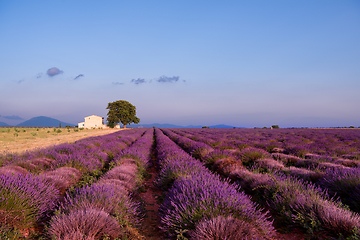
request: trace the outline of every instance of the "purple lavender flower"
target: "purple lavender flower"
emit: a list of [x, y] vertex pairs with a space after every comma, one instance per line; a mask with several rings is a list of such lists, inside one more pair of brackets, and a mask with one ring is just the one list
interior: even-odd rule
[[68, 214], [74, 210], [93, 208], [97, 209], [102, 210], [108, 213], [112, 216], [126, 222], [130, 224], [138, 224], [139, 209], [139, 205], [130, 200], [128, 196], [123, 193], [118, 187], [107, 184], [95, 184], [91, 186], [86, 186], [75, 190], [74, 196], [68, 193], [63, 201], [60, 206], [60, 213], [64, 214]]
[[190, 232], [190, 237], [195, 240], [210, 239], [220, 239], [237, 240], [260, 239], [264, 239], [258, 231], [252, 224], [236, 218], [230, 216], [228, 217], [219, 216], [208, 220], [202, 221], [196, 225], [196, 229]]
[[347, 204], [354, 212], [360, 213], [360, 168], [332, 168], [334, 169], [329, 168], [325, 173], [324, 177], [317, 183], [325, 189], [327, 189], [330, 195], [332, 195], [340, 197], [343, 203]]
[[167, 181], [171, 187], [167, 194], [165, 199], [159, 210], [161, 214], [162, 229], [172, 236], [176, 234], [176, 232], [194, 229], [199, 222], [204, 221], [220, 216], [232, 216], [253, 225], [255, 229], [264, 235], [272, 235], [273, 227], [266, 214], [261, 213], [248, 197], [235, 186], [226, 181], [220, 180], [219, 176], [212, 174], [208, 169], [193, 158], [188, 155], [173, 142], [163, 134], [160, 130], [155, 129], [158, 157], [158, 162], [162, 169], [159, 175], [158, 182], [162, 183], [168, 179], [173, 179], [173, 181]]
[[98, 209], [90, 208], [74, 210], [67, 215], [63, 215], [55, 216], [52, 220], [51, 225], [48, 232], [49, 237], [59, 239], [87, 239], [89, 240], [102, 239], [107, 236], [108, 237], [115, 238], [124, 237], [125, 235], [118, 222], [113, 218], [106, 212]]
[[17, 175], [0, 175], [0, 206], [1, 224], [9, 224], [20, 229], [29, 227], [33, 227], [40, 223], [40, 220], [46, 218], [47, 214], [54, 210], [59, 197], [59, 193], [52, 183], [47, 183], [41, 178], [28, 174], [24, 175], [21, 174]]

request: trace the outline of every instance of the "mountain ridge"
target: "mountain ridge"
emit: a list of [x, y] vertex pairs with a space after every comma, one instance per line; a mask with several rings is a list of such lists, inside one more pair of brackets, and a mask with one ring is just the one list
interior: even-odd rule
[[[39, 117], [34, 117], [30, 119], [16, 125], [10, 125], [4, 122], [0, 122], [0, 127], [59, 127], [60, 122], [62, 127], [69, 126], [76, 126], [76, 124], [67, 123], [54, 118], [43, 116], [37, 116]], [[147, 127], [168, 128], [201, 128], [206, 126], [204, 125], [190, 125], [184, 126], [172, 124], [165, 123], [159, 124], [161, 123], [154, 123], [150, 124], [132, 124], [127, 127]], [[217, 124], [219, 125], [213, 125], [207, 126], [205, 127], [214, 128], [238, 128], [238, 127], [222, 124]]]
[[0, 122], [0, 127], [10, 127], [10, 125], [4, 122]]
[[60, 120], [49, 117], [43, 116], [37, 116], [39, 117], [34, 117], [21, 123], [16, 125], [15, 127], [59, 127], [60, 122], [62, 127], [68, 126], [75, 126], [75, 124], [72, 124], [60, 121]]

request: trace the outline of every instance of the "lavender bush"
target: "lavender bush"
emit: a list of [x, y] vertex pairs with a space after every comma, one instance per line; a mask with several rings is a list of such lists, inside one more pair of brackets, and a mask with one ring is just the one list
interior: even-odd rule
[[[71, 195], [67, 193], [65, 200], [61, 203], [60, 208], [55, 216], [51, 220], [48, 234], [51, 236], [65, 236], [72, 232], [77, 231], [87, 237], [96, 237], [93, 239], [102, 239], [103, 235], [112, 232], [114, 236], [120, 237], [125, 237], [130, 235], [135, 236], [140, 234], [132, 227], [139, 223], [139, 204], [132, 202], [120, 187], [109, 184], [100, 183], [78, 189]], [[108, 229], [103, 227], [106, 222], [110, 224]], [[68, 222], [68, 226], [62, 226]]]
[[59, 196], [59, 192], [52, 183], [45, 182], [42, 178], [36, 177], [31, 174], [21, 175], [23, 174], [15, 175], [7, 175], [2, 174], [0, 177], [0, 225], [9, 225], [16, 228], [22, 229], [37, 226], [42, 219], [46, 218], [51, 211], [55, 208]]
[[219, 150], [217, 149], [213, 151], [204, 156], [201, 160], [204, 162], [207, 167], [212, 167], [214, 163], [220, 159], [229, 158], [234, 156], [235, 155], [230, 152], [225, 150]]
[[48, 182], [52, 182], [56, 188], [60, 191], [61, 194], [64, 194], [66, 190], [67, 189], [71, 186], [75, 184], [80, 180], [82, 173], [78, 170], [76, 168], [66, 167], [61, 167], [52, 171], [48, 171], [40, 175], [40, 176]]
[[203, 221], [197, 224], [195, 230], [190, 231], [190, 238], [196, 240], [201, 240], [205, 239], [212, 240], [221, 240], [225, 239], [230, 240], [237, 240], [264, 239], [256, 230], [252, 225], [246, 222], [236, 218], [219, 216], [208, 220]]
[[14, 175], [23, 174], [27, 174], [28, 172], [27, 170], [19, 166], [9, 165], [8, 166], [0, 167], [0, 176], [1, 174], [8, 175]]
[[360, 214], [360, 168], [335, 168], [333, 169], [328, 169], [325, 173], [324, 177], [319, 180], [318, 184], [323, 188], [328, 190], [329, 194], [340, 197], [343, 203], [349, 205], [350, 209]]
[[49, 230], [49, 235], [52, 239], [61, 240], [84, 240], [82, 239], [92, 240], [103, 239], [107, 237], [111, 237], [112, 239], [117, 238], [125, 236], [121, 234], [121, 228], [117, 221], [113, 218], [107, 213], [101, 210], [92, 208], [86, 208], [72, 211], [67, 215], [63, 215], [55, 216], [52, 220], [52, 224]]
[[342, 235], [348, 237], [354, 234], [354, 230], [360, 228], [360, 216], [346, 209], [342, 203], [329, 197], [327, 193], [320, 188], [314, 185], [292, 177], [279, 174], [272, 175], [266, 174], [252, 173], [248, 172], [247, 174], [238, 174], [240, 184], [262, 202], [264, 202], [276, 212], [283, 220], [289, 224], [296, 224], [304, 228], [308, 233], [313, 234], [318, 231], [324, 229], [336, 236]]
[[250, 166], [254, 164], [256, 160], [262, 159], [265, 158], [270, 157], [269, 153], [261, 149], [250, 147], [246, 148], [245, 148], [242, 150], [237, 154], [239, 159], [241, 159], [241, 162], [246, 166]]
[[137, 172], [138, 167], [134, 164], [130, 165], [126, 164], [128, 165], [123, 165], [117, 166], [113, 168], [102, 176], [99, 181], [114, 180], [119, 180], [124, 187], [126, 189], [129, 191], [133, 191], [140, 180], [136, 178]]

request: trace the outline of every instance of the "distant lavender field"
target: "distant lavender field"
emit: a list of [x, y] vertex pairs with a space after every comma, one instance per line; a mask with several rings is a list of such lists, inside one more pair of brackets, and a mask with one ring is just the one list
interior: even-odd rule
[[0, 239], [17, 239], [25, 237], [29, 239], [146, 239], [146, 233], [142, 231], [144, 214], [141, 201], [136, 197], [142, 186], [148, 167], [155, 165], [157, 170], [155, 186], [163, 192], [158, 215], [161, 224], [157, 227], [169, 239], [276, 239], [284, 231], [290, 234], [298, 228], [306, 238], [313, 239], [360, 239], [360, 130], [356, 129], [177, 129], [139, 128], [81, 140], [73, 144], [64, 144], [19, 155], [11, 154], [0, 156]]

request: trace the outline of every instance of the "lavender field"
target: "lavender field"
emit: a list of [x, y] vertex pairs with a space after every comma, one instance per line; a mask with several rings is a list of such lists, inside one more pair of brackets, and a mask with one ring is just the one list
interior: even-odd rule
[[[360, 239], [360, 131], [356, 129], [174, 129], [140, 128], [121, 131], [107, 135], [83, 139], [71, 144], [63, 144], [21, 154], [4, 154], [0, 156], [0, 239], [175, 239]], [[144, 206], [147, 200], [140, 197], [142, 192], [150, 191], [144, 184], [149, 177], [149, 169], [154, 169], [155, 178], [154, 185], [162, 194], [158, 199], [159, 207], [156, 212], [147, 212]], [[144, 229], [150, 214], [156, 214], [158, 220], [152, 232]]]

